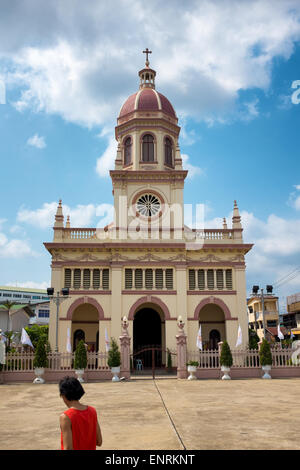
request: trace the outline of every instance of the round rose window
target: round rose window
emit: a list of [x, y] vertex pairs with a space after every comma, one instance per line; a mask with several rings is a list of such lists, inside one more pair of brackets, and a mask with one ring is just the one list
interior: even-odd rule
[[147, 217], [151, 217], [155, 215], [159, 212], [160, 208], [161, 205], [159, 200], [155, 195], [151, 194], [145, 194], [141, 196], [140, 196], [136, 203], [137, 211], [142, 215]]

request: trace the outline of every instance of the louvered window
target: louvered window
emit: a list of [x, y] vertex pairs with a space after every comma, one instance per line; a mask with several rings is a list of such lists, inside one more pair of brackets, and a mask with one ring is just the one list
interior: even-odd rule
[[154, 139], [152, 135], [148, 134], [147, 134], [143, 137], [142, 150], [142, 161], [146, 162], [153, 161], [154, 161]]
[[224, 270], [218, 269], [216, 275], [217, 273], [217, 289], [222, 290], [224, 288], [223, 271]]
[[158, 289], [163, 289], [163, 270], [161, 269], [156, 269], [155, 272], [155, 288]]
[[209, 269], [207, 271], [207, 279], [208, 289], [214, 289], [214, 271], [215, 270]]
[[231, 269], [227, 269], [226, 272], [226, 288], [228, 289], [232, 289], [232, 271]]
[[79, 269], [75, 269], [74, 272], [74, 288], [77, 289], [81, 287], [81, 270]]
[[143, 273], [142, 269], [135, 269], [135, 288], [138, 289], [142, 289], [143, 285]]
[[198, 270], [198, 289], [200, 290], [204, 290], [205, 288], [205, 271], [203, 269], [199, 269], [201, 270]]
[[133, 284], [133, 282], [132, 269], [125, 269], [125, 289], [131, 289]]
[[129, 137], [125, 140], [124, 147], [124, 163], [125, 165], [129, 165], [131, 162], [131, 151], [132, 145], [131, 138]]
[[90, 270], [88, 269], [84, 269], [83, 276], [83, 286], [85, 289], [89, 289], [90, 287]]
[[65, 276], [64, 287], [67, 288], [71, 288], [71, 269], [65, 269]]
[[194, 290], [196, 286], [195, 277], [195, 270], [190, 269], [189, 272], [189, 288], [190, 290]]
[[152, 289], [153, 287], [153, 270], [151, 269], [146, 269], [145, 272], [145, 283], [146, 289]]
[[109, 269], [103, 269], [102, 274], [102, 285], [103, 289], [109, 289]]
[[99, 289], [100, 287], [100, 269], [94, 269], [93, 272], [93, 288], [95, 289]]
[[173, 289], [173, 269], [166, 269], [166, 288], [169, 289]]

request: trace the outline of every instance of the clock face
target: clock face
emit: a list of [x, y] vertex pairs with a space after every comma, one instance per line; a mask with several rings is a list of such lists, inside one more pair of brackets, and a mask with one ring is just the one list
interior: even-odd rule
[[156, 195], [150, 194], [145, 194], [141, 196], [140, 196], [136, 203], [137, 211], [143, 216], [147, 217], [151, 217], [155, 215], [159, 212], [161, 205], [161, 204], [159, 200]]

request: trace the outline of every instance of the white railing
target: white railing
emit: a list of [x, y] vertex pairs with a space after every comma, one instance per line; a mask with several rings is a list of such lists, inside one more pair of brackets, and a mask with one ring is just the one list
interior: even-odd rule
[[[16, 352], [6, 354], [6, 362], [3, 366], [3, 371], [10, 371], [14, 372], [19, 371], [33, 371], [34, 369], [33, 363], [34, 359], [34, 353], [30, 352]], [[75, 353], [58, 353], [52, 352], [47, 354], [48, 360], [48, 370], [55, 371], [67, 370], [74, 369], [74, 365]], [[109, 370], [107, 363], [108, 354], [101, 352], [91, 352], [87, 354], [88, 362], [86, 370]]]
[[216, 240], [231, 239], [233, 238], [233, 234], [231, 231], [222, 229], [206, 229], [202, 230], [197, 230], [195, 231], [196, 237], [197, 239], [212, 240]]
[[[205, 369], [215, 369], [220, 368], [220, 354], [218, 350], [209, 350], [201, 351], [187, 351], [187, 361], [197, 361], [199, 364], [198, 368]], [[242, 350], [234, 349], [231, 351], [233, 359], [233, 368], [260, 368], [259, 351], [257, 350], [248, 350], [250, 349]], [[295, 367], [296, 365], [292, 363], [292, 355], [295, 351], [295, 349], [289, 348], [271, 348], [272, 356], [272, 367]]]
[[75, 240], [88, 239], [92, 239], [96, 238], [96, 228], [74, 228], [68, 229], [70, 228], [65, 228], [64, 231], [64, 238], [69, 239]]

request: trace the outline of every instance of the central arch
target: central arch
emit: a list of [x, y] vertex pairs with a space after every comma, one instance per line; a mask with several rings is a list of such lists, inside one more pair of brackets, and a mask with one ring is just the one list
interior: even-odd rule
[[[149, 296], [141, 299], [134, 304], [131, 309], [129, 315], [129, 319], [133, 320], [133, 353], [134, 355], [143, 349], [158, 348], [161, 350], [155, 352], [155, 365], [158, 367], [162, 367], [165, 365], [166, 355], [164, 351], [166, 347], [166, 337], [165, 328], [166, 312], [169, 316], [169, 312], [165, 304], [160, 299]], [[133, 357], [142, 360], [143, 366], [145, 368], [150, 368], [152, 365], [152, 351], [150, 350]]]

